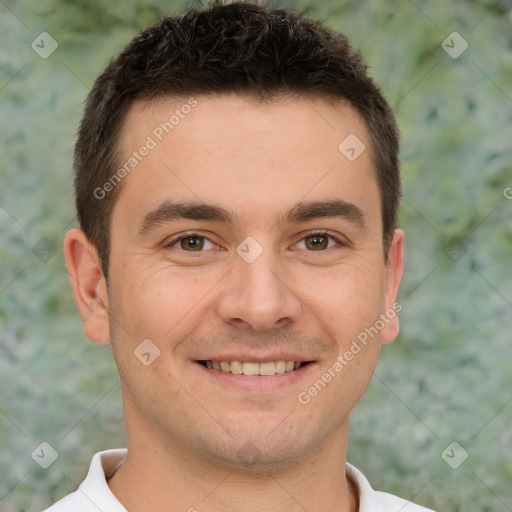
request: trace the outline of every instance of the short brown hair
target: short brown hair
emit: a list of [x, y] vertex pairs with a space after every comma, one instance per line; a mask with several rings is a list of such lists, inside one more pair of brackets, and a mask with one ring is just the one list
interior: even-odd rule
[[76, 205], [80, 226], [98, 251], [104, 275], [108, 277], [111, 219], [113, 208], [121, 190], [120, 185], [114, 187], [100, 200], [94, 192], [111, 178], [119, 165], [117, 152], [122, 122], [134, 101], [169, 96], [233, 93], [260, 97], [262, 101], [275, 99], [282, 94], [307, 95], [333, 101], [346, 100], [364, 119], [370, 136], [381, 199], [384, 253], [386, 257], [393, 234], [401, 193], [398, 157], [399, 135], [394, 116], [379, 89], [369, 75], [360, 55], [351, 47], [346, 37], [302, 15], [255, 3], [214, 1], [209, 7], [163, 18], [137, 36], [105, 70], [97, 79], [88, 97], [75, 148], [74, 160]]

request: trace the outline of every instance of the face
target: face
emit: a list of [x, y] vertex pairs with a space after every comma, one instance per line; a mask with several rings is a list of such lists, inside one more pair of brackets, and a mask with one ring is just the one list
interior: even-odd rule
[[[397, 230], [386, 265], [384, 256], [379, 192], [371, 158], [370, 141], [362, 119], [347, 104], [334, 107], [321, 99], [283, 100], [264, 105], [234, 94], [216, 97], [198, 96], [192, 108], [183, 108], [187, 100], [163, 99], [150, 103], [136, 103], [130, 111], [122, 130], [120, 160], [125, 163], [138, 151], [137, 162], [123, 180], [121, 193], [112, 215], [108, 311], [109, 335], [121, 378], [128, 432], [143, 432], [159, 446], [182, 447], [206, 459], [233, 466], [257, 460], [263, 465], [277, 465], [311, 455], [315, 450], [346, 435], [349, 413], [369, 385], [382, 342], [392, 341], [397, 331], [396, 315], [391, 314], [401, 273], [402, 233]], [[367, 147], [354, 161], [350, 148], [338, 147], [352, 133]], [[161, 125], [178, 109], [179, 121], [165, 131]], [[379, 332], [362, 343], [361, 333], [372, 327]]]

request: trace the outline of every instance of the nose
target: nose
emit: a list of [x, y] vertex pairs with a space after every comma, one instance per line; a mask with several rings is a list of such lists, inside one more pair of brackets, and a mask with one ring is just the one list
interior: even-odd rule
[[216, 304], [217, 315], [225, 322], [240, 327], [246, 327], [250, 326], [253, 330], [261, 332], [291, 324], [299, 318], [302, 310], [301, 301], [294, 291], [294, 286], [289, 272], [285, 273], [274, 255], [269, 251], [264, 251], [252, 264], [235, 255], [234, 269], [228, 274]]

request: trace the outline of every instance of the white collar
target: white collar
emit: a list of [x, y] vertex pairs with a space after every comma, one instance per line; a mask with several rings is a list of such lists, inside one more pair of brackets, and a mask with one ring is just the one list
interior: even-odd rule
[[[128, 449], [122, 449], [111, 449], [96, 453], [93, 457], [89, 471], [87, 476], [74, 494], [73, 498], [89, 502], [89, 507], [92, 502], [101, 510], [112, 512], [127, 512], [126, 510], [110, 490], [107, 481], [115, 472], [123, 462]], [[429, 510], [390, 494], [374, 490], [362, 472], [350, 464], [346, 463], [347, 476], [354, 482], [359, 496], [359, 512], [429, 512]], [[53, 511], [53, 507], [48, 511]], [[56, 508], [56, 512], [60, 509]]]

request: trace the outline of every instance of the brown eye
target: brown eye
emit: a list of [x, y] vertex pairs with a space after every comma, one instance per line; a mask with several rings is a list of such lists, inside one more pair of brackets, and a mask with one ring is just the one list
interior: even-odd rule
[[312, 235], [305, 237], [305, 244], [308, 249], [315, 250], [322, 250], [328, 248], [329, 242], [329, 236], [320, 234]]
[[165, 244], [163, 248], [175, 251], [175, 250], [185, 252], [205, 252], [209, 250], [219, 249], [214, 243], [205, 236], [195, 233], [186, 233], [181, 236], [177, 236]]
[[180, 239], [180, 247], [185, 250], [190, 251], [201, 251], [204, 246], [204, 237], [198, 236], [189, 236]]

